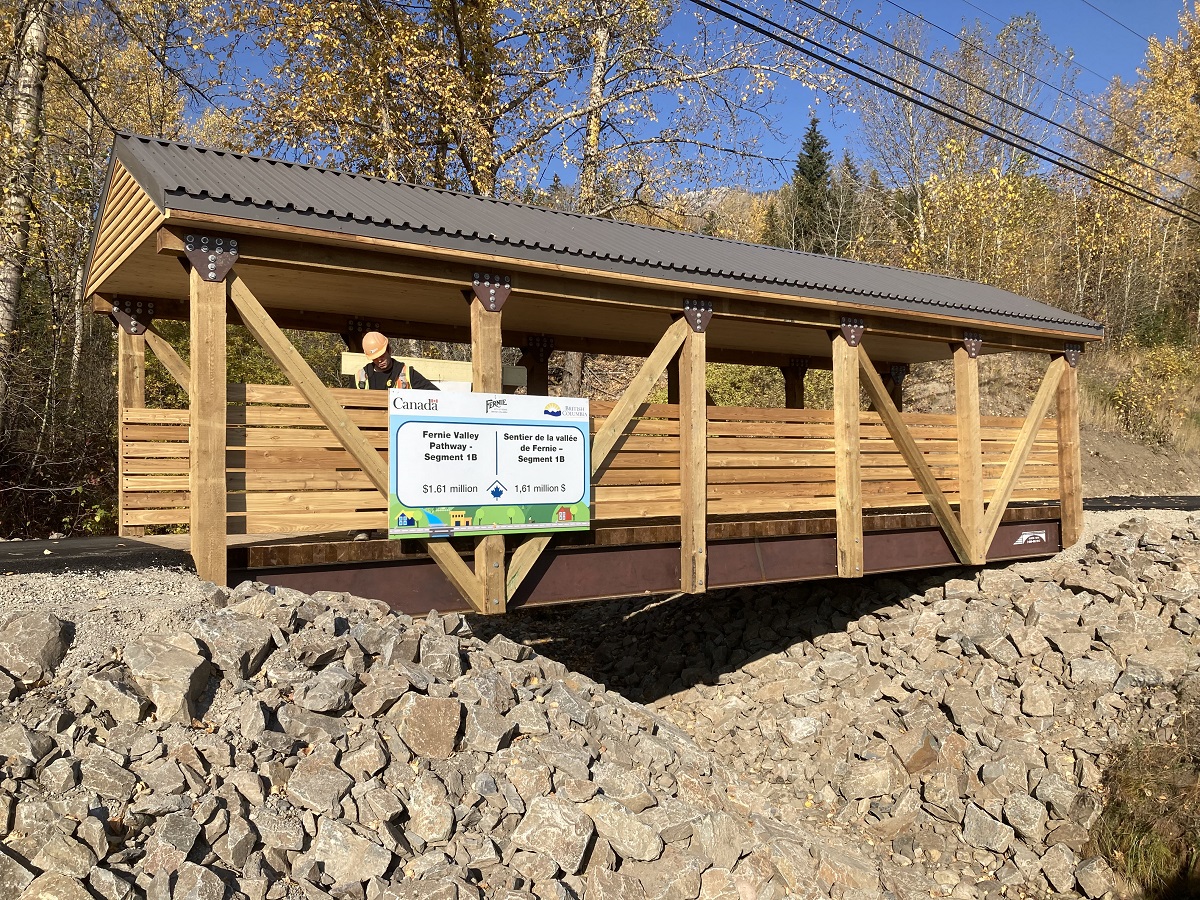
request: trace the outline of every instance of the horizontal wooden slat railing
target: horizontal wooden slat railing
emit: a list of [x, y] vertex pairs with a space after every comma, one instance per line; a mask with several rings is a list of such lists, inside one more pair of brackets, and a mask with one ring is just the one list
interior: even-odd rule
[[[260, 534], [386, 528], [386, 502], [297, 391], [289, 386], [230, 385], [226, 452], [229, 534]], [[710, 518], [820, 513], [834, 510], [833, 411], [708, 407], [708, 514]], [[644, 519], [678, 519], [680, 513], [679, 406], [655, 404], [642, 406], [594, 487], [594, 521], [598, 523]], [[120, 489], [121, 525], [187, 525], [189, 512], [188, 410], [122, 409], [120, 443], [123, 465]], [[866, 510], [926, 508], [926, 500], [877, 413], [861, 413], [862, 502]], [[958, 503], [958, 454], [955, 416], [906, 413], [902, 416], [951, 504]], [[1059, 492], [1056, 425], [1049, 419], [1038, 430], [1037, 441], [1013, 494], [1015, 501], [1057, 501]], [[1021, 427], [1020, 418], [984, 417], [981, 426], [985, 498], [992, 495]], [[338, 389], [331, 391], [376, 448], [387, 455], [386, 393]], [[612, 403], [592, 402], [593, 434], [611, 411]]]

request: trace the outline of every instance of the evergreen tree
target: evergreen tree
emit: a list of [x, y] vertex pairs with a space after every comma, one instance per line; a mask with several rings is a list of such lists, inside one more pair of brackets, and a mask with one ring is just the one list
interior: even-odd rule
[[832, 250], [828, 227], [831, 195], [831, 157], [826, 139], [819, 130], [819, 120], [813, 115], [803, 138], [801, 149], [793, 173], [791, 185], [791, 248], [818, 253], [828, 253]]

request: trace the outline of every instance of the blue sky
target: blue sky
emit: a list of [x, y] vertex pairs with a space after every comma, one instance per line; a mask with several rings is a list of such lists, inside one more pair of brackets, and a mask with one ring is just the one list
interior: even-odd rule
[[[997, 19], [1005, 21], [1032, 11], [1040, 19], [1045, 38], [1060, 51], [1072, 50], [1080, 70], [1075, 92], [1090, 96], [1102, 92], [1111, 78], [1119, 76], [1128, 83], [1135, 80], [1146, 51], [1145, 37], [1174, 38], [1178, 32], [1178, 16], [1186, 0], [1089, 0], [1050, 0], [896, 0], [902, 7], [953, 33], [977, 20], [993, 32], [1001, 26]], [[845, 111], [831, 110], [828, 103], [797, 84], [780, 84], [777, 89], [790, 110], [794, 109], [803, 114], [793, 114], [796, 134], [783, 143], [765, 139], [762, 152], [772, 156], [794, 156], [810, 110], [813, 105], [831, 145], [838, 151], [849, 142], [852, 148], [857, 119]], [[878, 5], [867, 3], [855, 4], [859, 19], [870, 22], [870, 30], [881, 35], [885, 24], [902, 16], [896, 5], [880, 0]], [[949, 46], [954, 42], [936, 29], [932, 35], [934, 45]], [[777, 0], [780, 9], [789, 0]]]

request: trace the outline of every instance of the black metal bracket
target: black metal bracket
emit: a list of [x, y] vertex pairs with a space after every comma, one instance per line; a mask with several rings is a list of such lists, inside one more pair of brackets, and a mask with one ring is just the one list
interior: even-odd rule
[[113, 302], [110, 316], [115, 324], [127, 333], [133, 335], [144, 335], [155, 316], [155, 305], [153, 301], [118, 300]]
[[1072, 369], [1076, 367], [1083, 352], [1083, 344], [1074, 342], [1066, 342], [1063, 355]]
[[547, 363], [555, 347], [554, 335], [538, 334], [528, 334], [525, 340], [523, 350], [525, 354], [533, 355], [540, 363]]
[[713, 304], [711, 300], [695, 298], [687, 298], [684, 302], [683, 315], [695, 333], [704, 333], [713, 315]]
[[809, 368], [810, 362], [810, 358], [807, 356], [795, 356], [789, 357], [788, 364], [789, 368], [805, 371]]
[[903, 363], [895, 363], [890, 366], [890, 375], [894, 383], [898, 386], [902, 385], [904, 380], [910, 372], [910, 365]]
[[238, 259], [238, 238], [195, 232], [185, 235], [185, 255], [193, 267], [205, 281], [214, 282], [223, 281]]
[[472, 299], [476, 299], [489, 311], [501, 311], [512, 290], [511, 276], [497, 273], [474, 272], [471, 291], [467, 296], [468, 302]]
[[349, 352], [362, 352], [362, 336], [369, 331], [382, 331], [381, 323], [355, 318], [349, 318], [346, 323], [345, 330], [340, 334]]
[[847, 316], [842, 316], [840, 320], [840, 331], [842, 336], [850, 347], [858, 347], [861, 342], [865, 328], [865, 324], [862, 318]]
[[980, 355], [982, 348], [982, 334], [968, 331], [963, 333], [962, 345], [967, 352], [969, 359], [977, 359]]

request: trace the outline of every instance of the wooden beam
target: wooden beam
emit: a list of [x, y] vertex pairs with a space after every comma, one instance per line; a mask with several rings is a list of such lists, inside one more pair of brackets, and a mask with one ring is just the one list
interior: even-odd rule
[[[169, 209], [166, 225], [159, 229], [159, 252], [181, 254], [188, 221], [202, 221], [210, 228], [223, 227], [239, 235], [239, 259], [245, 264], [334, 269], [444, 283], [466, 289], [481, 264], [492, 263], [514, 273], [514, 287], [524, 294], [587, 300], [592, 303], [682, 311], [685, 295], [694, 296], [695, 288], [685, 292], [675, 280], [565, 266], [478, 252], [466, 263], [460, 250], [331, 232], [324, 230], [242, 220]], [[825, 328], [837, 326], [842, 315], [852, 313], [863, 319], [870, 333], [946, 342], [961, 339], [963, 329], [978, 328], [977, 321], [911, 308], [893, 318], [870, 304], [749, 289], [744, 285], [713, 284], [704, 286], [704, 296], [713, 301], [715, 315]], [[989, 323], [989, 345], [997, 348], [1060, 351], [1064, 336], [1080, 341], [1101, 340], [1101, 335], [1077, 334], [1039, 327], [1004, 323], [1003, 332]]]
[[983, 565], [986, 561], [987, 546], [982, 543], [982, 529], [984, 512], [979, 377], [978, 358], [972, 356], [966, 347], [960, 344], [954, 347], [955, 387], [960, 493], [960, 520], [971, 550], [968, 562], [973, 565]]
[[[470, 305], [472, 378], [472, 392], [501, 394], [503, 385], [501, 312], [488, 310], [479, 299], [471, 299]], [[484, 606], [483, 612], [499, 614], [507, 610], [507, 594], [504, 565], [505, 545], [504, 535], [484, 535], [476, 539], [475, 556], [475, 577], [482, 586]]]
[[[118, 328], [118, 414], [120, 423], [124, 425], [124, 411], [128, 408], [145, 408], [145, 351], [146, 341], [144, 336], [128, 334], [123, 328]], [[119, 486], [123, 483], [124, 467], [123, 440], [118, 448], [118, 530], [120, 536], [139, 537], [145, 534], [145, 526], [127, 526], [122, 523], [124, 512], [124, 493]]]
[[837, 561], [838, 577], [857, 578], [863, 576], [863, 541], [860, 457], [860, 407], [859, 350], [850, 345], [840, 331], [833, 336], [833, 388], [837, 541]]
[[681, 591], [690, 594], [705, 593], [707, 582], [706, 524], [707, 520], [707, 407], [705, 353], [706, 333], [688, 330], [679, 357], [680, 423], [680, 465]]
[[1061, 538], [1064, 549], [1073, 545], [1083, 536], [1083, 491], [1079, 423], [1079, 398], [1077, 368], [1069, 365], [1063, 371], [1057, 388], [1057, 425], [1061, 520]]
[[1030, 410], [1015, 441], [1007, 463], [986, 510], [982, 530], [983, 545], [988, 548], [994, 537], [1017, 481], [1032, 450], [1040, 424], [1057, 392], [1063, 373], [1070, 367], [1064, 357], [1057, 357], [1050, 363]]
[[548, 355], [526, 347], [517, 365], [526, 368], [526, 394], [532, 396], [549, 396], [549, 360]]
[[144, 334], [145, 341], [156, 357], [163, 365], [174, 380], [186, 391], [190, 390], [191, 373], [188, 364], [184, 362], [170, 343], [151, 325]]
[[[691, 330], [685, 319], [680, 318], [671, 324], [621, 396], [602, 426], [592, 437], [591, 465], [593, 484], [596, 478], [607, 466], [609, 456], [636, 412], [660, 378]], [[508, 596], [512, 598], [554, 535], [542, 534], [526, 540], [511, 556], [506, 584]]]
[[[230, 295], [245, 326], [280, 367], [334, 436], [353, 458], [379, 492], [388, 498], [389, 490], [387, 466], [383, 458], [359, 429], [264, 309], [241, 277], [234, 274], [230, 288]], [[482, 613], [482, 586], [455, 550], [443, 541], [430, 539], [425, 542], [428, 552], [454, 586], [470, 604]]]
[[971, 564], [972, 552], [971, 541], [957, 519], [928, 464], [887, 392], [865, 349], [861, 345], [858, 349], [866, 391], [921, 490], [959, 560], [965, 564]]
[[227, 416], [226, 319], [227, 281], [206, 281], [197, 269], [190, 270], [190, 343], [193, 361], [189, 374], [190, 429], [189, 436], [190, 464], [190, 529], [191, 551], [199, 578], [224, 586], [227, 580], [227, 549], [225, 457]]

